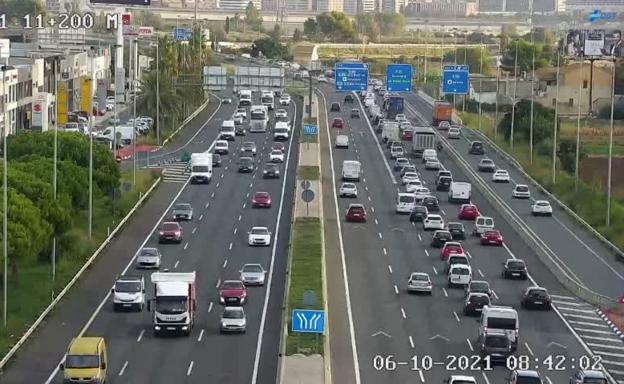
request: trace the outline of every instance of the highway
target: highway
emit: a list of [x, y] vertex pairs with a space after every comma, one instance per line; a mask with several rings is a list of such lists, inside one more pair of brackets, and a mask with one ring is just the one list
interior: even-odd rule
[[[496, 366], [492, 371], [471, 370], [452, 357], [477, 355], [478, 323], [474, 318], [463, 316], [463, 290], [447, 288], [439, 251], [428, 246], [432, 234], [423, 231], [421, 225], [412, 225], [406, 216], [395, 213], [395, 194], [404, 188], [394, 182], [399, 177], [391, 168], [392, 163], [386, 148], [378, 145], [378, 138], [365, 119], [349, 119], [350, 105], [344, 104], [341, 113], [329, 113], [328, 122], [340, 114], [347, 123], [347, 128], [342, 130], [350, 136], [350, 149], [332, 149], [336, 190], [339, 186], [342, 160], [357, 160], [362, 163], [363, 177], [358, 184], [358, 199], [339, 198], [338, 213], [343, 216], [349, 203], [357, 201], [366, 205], [369, 215], [368, 222], [360, 224], [348, 223], [340, 216], [354, 326], [360, 377], [363, 383], [441, 382], [450, 375], [462, 373], [475, 376], [479, 383], [503, 383], [508, 376], [506, 368]], [[469, 238], [463, 242], [468, 252], [475, 279], [487, 280], [497, 295], [493, 304], [514, 306], [518, 310], [520, 319], [520, 344], [515, 356], [526, 356], [530, 369], [540, 370], [548, 384], [566, 383], [577, 367], [579, 358], [590, 354], [562, 321], [558, 311], [531, 311], [520, 309], [520, 295], [524, 288], [535, 283], [546, 287], [557, 302], [571, 302], [575, 299], [561, 287], [524, 242], [477, 190], [473, 187], [473, 201], [484, 214], [492, 216], [505, 238], [505, 247], [482, 247], [476, 238]], [[406, 285], [409, 274], [416, 271], [429, 272], [435, 287], [432, 297], [406, 294]], [[514, 257], [525, 259], [532, 281], [508, 281], [501, 277], [501, 262]], [[446, 192], [434, 192], [440, 201], [441, 212], [446, 221], [456, 221], [458, 206], [447, 203]], [[439, 157], [444, 166], [452, 172], [456, 181], [469, 180], [443, 151]], [[343, 101], [344, 93], [338, 94], [328, 85], [321, 88], [328, 104]], [[549, 369], [545, 359], [552, 355], [567, 356], [562, 370]], [[425, 171], [421, 163], [415, 162], [428, 187], [434, 191], [434, 171]], [[431, 369], [412, 370], [414, 361], [422, 362], [429, 355], [435, 363]], [[340, 130], [328, 127], [332, 143]], [[398, 364], [394, 367], [384, 362], [389, 355]], [[419, 120], [413, 113], [409, 117], [415, 124]], [[467, 232], [471, 232], [472, 224], [465, 222]], [[353, 106], [364, 112], [357, 100]]]
[[[107, 340], [109, 352], [109, 383], [201, 383], [210, 382], [241, 383], [245, 382], [274, 383], [277, 373], [277, 363], [281, 325], [281, 310], [283, 299], [291, 213], [297, 155], [297, 129], [287, 144], [287, 161], [281, 165], [281, 179], [262, 180], [262, 166], [268, 159], [272, 141], [272, 130], [265, 133], [254, 133], [230, 143], [230, 154], [223, 156], [223, 166], [214, 168], [213, 179], [209, 185], [193, 185], [186, 183], [157, 222], [144, 222], [147, 238], [137, 238], [135, 244], [128, 244], [128, 261], [141, 246], [156, 246], [163, 252], [162, 269], [179, 272], [197, 271], [198, 309], [195, 326], [190, 337], [155, 338], [152, 333], [151, 313], [147, 311], [140, 313], [113, 312], [112, 299], [106, 291], [83, 293], [92, 296], [94, 303], [105, 295], [104, 301], [95, 310], [86, 325], [84, 335], [103, 336]], [[268, 270], [266, 286], [249, 288], [249, 298], [245, 308], [247, 315], [247, 333], [238, 335], [220, 335], [219, 322], [222, 308], [219, 302], [217, 285], [225, 279], [238, 279], [238, 271], [244, 263], [260, 263]], [[194, 219], [183, 223], [184, 237], [182, 244], [157, 244], [157, 224], [169, 218], [172, 204], [186, 201], [194, 207]], [[68, 345], [58, 345], [55, 361], [41, 361], [40, 365], [54, 370], [33, 369], [2, 376], [2, 383], [61, 383], [63, 378], [57, 367]], [[188, 147], [189, 152], [205, 151], [211, 148], [222, 120], [229, 118], [236, 107], [232, 104], [221, 106], [205, 129]], [[253, 174], [239, 174], [236, 167], [242, 141], [254, 141], [258, 148]], [[256, 225], [268, 226], [273, 235], [272, 246], [253, 248], [247, 245], [247, 231]], [[251, 209], [251, 197], [255, 191], [267, 191], [274, 197], [271, 209]], [[132, 264], [119, 274], [144, 275], [147, 285], [147, 298], [153, 297], [153, 288], [149, 282], [151, 271], [138, 270]], [[288, 111], [300, 121], [302, 108], [293, 102]], [[38, 338], [46, 337], [46, 333], [39, 333]]]

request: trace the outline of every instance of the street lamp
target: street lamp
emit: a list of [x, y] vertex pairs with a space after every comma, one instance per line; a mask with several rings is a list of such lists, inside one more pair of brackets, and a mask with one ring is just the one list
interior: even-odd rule
[[156, 90], [157, 93], [156, 98], [156, 125], [157, 145], [160, 146], [160, 102], [159, 79], [159, 41], [156, 37], [156, 42], [151, 44], [151, 46], [155, 46], [156, 50]]
[[3, 246], [4, 264], [3, 287], [3, 323], [6, 328], [7, 325], [8, 297], [7, 295], [8, 283], [8, 195], [7, 191], [8, 187], [8, 182], [7, 175], [8, 171], [7, 150], [7, 128], [6, 105], [9, 93], [6, 90], [6, 83], [5, 76], [6, 66], [2, 66], [0, 69], [0, 75], [2, 76], [3, 88], [2, 99], [3, 111], [2, 109], [3, 119], [2, 137], [3, 143], [3, 208]]

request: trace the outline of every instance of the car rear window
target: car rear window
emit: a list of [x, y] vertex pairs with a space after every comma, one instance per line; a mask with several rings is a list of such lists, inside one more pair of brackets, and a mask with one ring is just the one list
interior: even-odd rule
[[474, 295], [470, 297], [470, 301], [474, 303], [476, 303], [483, 306], [488, 305], [490, 304], [490, 300], [488, 296], [482, 295]]
[[459, 275], [469, 275], [470, 272], [469, 271], [467, 268], [453, 268], [452, 274]]
[[399, 202], [402, 203], [413, 203], [415, 200], [414, 196], [410, 195], [403, 195], [399, 197]]
[[517, 376], [517, 379], [516, 384], [543, 384], [542, 380], [540, 378], [534, 377], [527, 377]]
[[506, 318], [488, 317], [486, 326], [493, 329], [516, 330], [516, 318]]
[[463, 229], [463, 226], [461, 224], [457, 223], [450, 223], [448, 226], [449, 229], [452, 230], [459, 230]]
[[364, 211], [363, 207], [352, 207], [351, 206], [350, 211], [353, 212], [357, 213], [362, 212]]
[[523, 262], [517, 261], [512, 261], [508, 263], [508, 267], [511, 269], [523, 269], [525, 268], [525, 264]]
[[466, 258], [465, 257], [453, 256], [451, 257], [450, 258], [450, 264], [468, 264], [468, 262]]
[[529, 291], [529, 296], [533, 298], [547, 298], [547, 296], [548, 296], [546, 292], [542, 290], [531, 290], [533, 291]]
[[222, 286], [222, 289], [241, 289], [244, 287], [242, 282], [232, 281], [228, 281], [230, 282], [224, 282]]
[[598, 378], [585, 378], [583, 382], [585, 384], [607, 384], [607, 383], [606, 379]]
[[163, 230], [168, 231], [172, 231], [177, 230], [179, 229], [179, 225], [176, 223], [167, 223], [163, 225]]
[[526, 186], [517, 186], [516, 189], [517, 191], [522, 192], [526, 192], [530, 189]]

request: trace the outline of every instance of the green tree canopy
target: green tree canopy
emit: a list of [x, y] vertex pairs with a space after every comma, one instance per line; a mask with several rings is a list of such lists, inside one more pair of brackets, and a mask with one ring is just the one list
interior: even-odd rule
[[261, 31], [262, 27], [263, 19], [260, 12], [256, 7], [252, 1], [249, 1], [245, 10], [245, 23], [247, 27], [255, 31]]
[[317, 22], [315, 18], [309, 18], [305, 20], [303, 27], [304, 27], [303, 32], [306, 35], [311, 36], [316, 35], [319, 31], [319, 27]]
[[502, 66], [513, 70], [516, 57], [516, 45], [518, 49], [517, 54], [517, 59], [518, 73], [525, 71], [527, 72], [532, 70], [533, 51], [535, 48], [535, 70], [549, 65], [552, 59], [552, 51], [549, 46], [546, 50], [543, 44], [539, 43], [532, 44], [526, 40], [520, 39], [516, 40], [512, 41], [504, 52], [502, 60]]
[[275, 24], [269, 35], [272, 39], [279, 41], [281, 37], [281, 28], [279, 24]]
[[405, 26], [406, 22], [405, 18], [402, 14], [393, 12], [377, 12], [374, 17], [380, 29], [382, 35], [388, 36], [392, 36], [397, 35], [401, 33], [405, 30]]
[[[552, 141], [552, 135], [554, 124], [554, 110], [545, 107], [538, 103], [534, 103], [533, 138], [534, 143], [538, 143], [548, 139]], [[528, 142], [530, 137], [530, 101], [522, 100], [516, 106], [516, 112], [514, 120], [514, 140], [522, 140]], [[499, 131], [503, 132], [507, 141], [510, 137], [511, 133], [511, 111], [504, 115], [498, 126]]]
[[264, 57], [271, 58], [282, 58], [288, 55], [288, 47], [281, 43], [277, 40], [272, 38], [262, 38], [254, 41], [252, 48], [252, 56], [256, 57], [259, 56], [260, 51]]
[[331, 11], [333, 12], [325, 12], [317, 16], [316, 19], [318, 24], [319, 30], [325, 38], [328, 38], [333, 41], [339, 41], [344, 42], [352, 40], [355, 36], [356, 32], [353, 24], [349, 18], [342, 12]]
[[293, 40], [294, 42], [298, 42], [302, 41], [304, 37], [303, 34], [300, 29], [296, 28], [295, 29], [293, 33]]
[[[492, 66], [492, 58], [486, 48], [468, 48], [466, 49], [457, 49], [457, 64], [463, 64], [468, 65], [471, 73], [489, 74]], [[454, 62], [456, 51], [452, 51], [444, 54], [444, 62]], [[482, 62], [482, 67], [481, 66], [481, 60]], [[482, 68], [482, 71], [479, 70]]]
[[[559, 146], [557, 152], [557, 156], [561, 163], [562, 168], [566, 171], [570, 173], [574, 173], [576, 166], [576, 141], [571, 139], [566, 139], [564, 138], [559, 141]], [[579, 149], [579, 164], [586, 155], [586, 152], [582, 145], [581, 145]]]

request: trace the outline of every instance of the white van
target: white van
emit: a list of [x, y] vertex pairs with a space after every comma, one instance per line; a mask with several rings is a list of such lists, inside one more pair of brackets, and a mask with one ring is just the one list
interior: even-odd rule
[[274, 129], [286, 129], [289, 133], [291, 129], [290, 123], [288, 122], [283, 121], [279, 121], [275, 123]]
[[95, 138], [101, 140], [105, 139], [112, 142], [116, 135], [118, 139], [117, 145], [128, 145], [132, 143], [136, 135], [134, 127], [132, 126], [118, 125], [120, 126], [113, 127], [109, 126], [103, 131]]
[[460, 203], [465, 204], [471, 202], [471, 184], [467, 182], [451, 182], [449, 189], [448, 196], [448, 203]]
[[344, 160], [342, 167], [342, 177], [343, 181], [355, 181], [360, 182], [361, 164], [359, 161], [351, 160]]
[[191, 173], [190, 178], [192, 184], [197, 183], [209, 183], [212, 176], [213, 158], [212, 154], [208, 153], [191, 153], [190, 167]]
[[396, 200], [396, 213], [410, 213], [416, 204], [416, 199], [413, 193], [398, 193]]
[[349, 146], [349, 140], [348, 136], [344, 135], [338, 135], [336, 138], [335, 143], [335, 147], [338, 148], [348, 148]]
[[463, 287], [469, 284], [472, 278], [472, 271], [470, 265], [458, 264], [454, 264], [450, 266], [448, 274], [448, 287], [461, 286]]
[[475, 227], [473, 231], [473, 235], [475, 236], [479, 236], [483, 234], [485, 232], [489, 230], [493, 230], [494, 228], [494, 219], [490, 217], [484, 216], [478, 216], [475, 220]]
[[235, 140], [235, 122], [232, 120], [224, 120], [221, 126], [219, 138], [225, 140], [231, 141]]
[[501, 330], [505, 332], [511, 341], [513, 350], [517, 349], [519, 334], [519, 319], [517, 311], [513, 308], [508, 306], [484, 306], [482, 310], [480, 320], [479, 335], [484, 334], [487, 330], [494, 329]]

